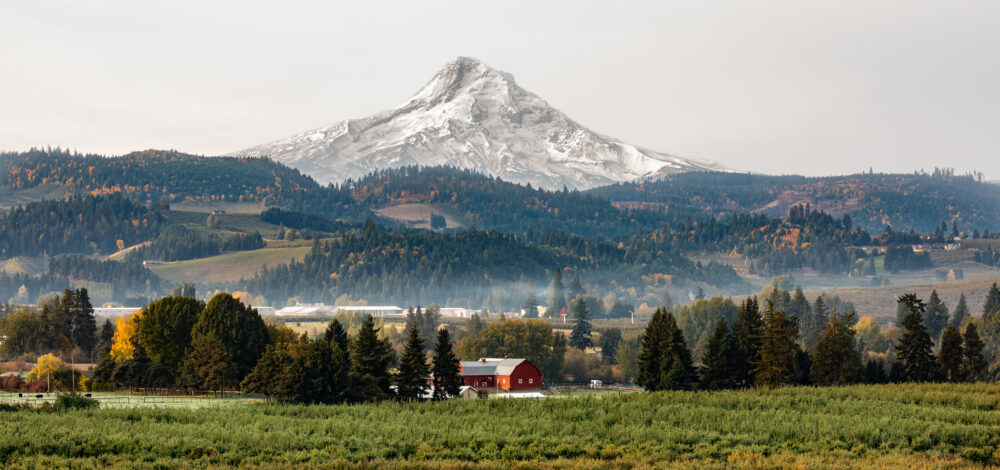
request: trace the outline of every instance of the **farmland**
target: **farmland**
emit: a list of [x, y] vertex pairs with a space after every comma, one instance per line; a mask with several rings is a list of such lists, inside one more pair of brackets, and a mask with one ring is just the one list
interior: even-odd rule
[[255, 250], [230, 253], [215, 256], [165, 264], [152, 267], [153, 272], [162, 278], [170, 282], [179, 283], [195, 280], [206, 283], [219, 283], [232, 282], [252, 276], [256, 272], [264, 265], [271, 266], [289, 262], [294, 259], [301, 260], [310, 250], [310, 246], [293, 246], [280, 248], [266, 248]]
[[283, 467], [302, 465], [318, 467], [382, 466], [387, 467], [459, 468], [544, 467], [556, 468], [731, 467], [814, 467], [857, 468], [968, 467], [997, 462], [1000, 437], [1000, 385], [904, 385], [763, 389], [721, 392], [669, 392], [590, 396], [540, 400], [476, 400], [405, 404], [391, 403], [333, 406], [309, 406], [264, 404], [202, 409], [133, 407], [55, 412], [3, 412], [0, 429], [0, 462], [7, 466], [139, 467], [208, 466]]

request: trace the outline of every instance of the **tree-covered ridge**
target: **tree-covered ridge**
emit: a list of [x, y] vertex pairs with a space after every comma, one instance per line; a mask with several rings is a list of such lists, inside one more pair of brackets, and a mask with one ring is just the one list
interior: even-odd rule
[[644, 207], [666, 210], [672, 220], [680, 220], [686, 216], [706, 215], [720, 218], [736, 213], [762, 212], [774, 215], [783, 214], [790, 205], [807, 202], [821, 210], [835, 215], [850, 214], [856, 224], [868, 230], [881, 230], [888, 225], [906, 230], [913, 229], [925, 233], [933, 232], [942, 221], [957, 221], [962, 227], [995, 230], [1000, 227], [1000, 187], [982, 181], [980, 174], [959, 176], [948, 170], [936, 170], [932, 173], [896, 174], [867, 173], [829, 177], [775, 176], [754, 174], [701, 172], [673, 175], [663, 180], [617, 184], [592, 190], [590, 193], [613, 200], [620, 207]]
[[621, 210], [615, 207], [605, 198], [575, 191], [551, 191], [508, 182], [472, 171], [448, 167], [411, 167], [380, 170], [360, 179], [347, 181], [344, 186], [350, 189], [353, 196], [358, 202], [372, 207], [415, 202], [446, 204], [458, 209], [478, 227], [516, 233], [531, 229], [546, 231], [559, 231], [590, 236], [599, 234], [610, 236], [634, 234], [640, 228], [658, 228], [664, 219], [658, 214], [644, 210]]
[[94, 194], [123, 192], [133, 198], [157, 201], [164, 197], [172, 201], [190, 199], [226, 202], [261, 201], [320, 187], [315, 181], [295, 170], [265, 158], [206, 157], [187, 154], [171, 150], [146, 150], [115, 157], [74, 154], [59, 150], [33, 149], [27, 152], [0, 154], [0, 183], [13, 189], [26, 189], [45, 183], [70, 186], [79, 191]]
[[40, 256], [66, 253], [107, 254], [152, 238], [158, 234], [163, 223], [163, 217], [157, 210], [149, 209], [124, 197], [119, 192], [110, 195], [88, 196], [74, 196], [61, 200], [46, 200], [15, 208], [8, 213], [0, 216], [0, 258], [8, 258], [16, 256]]
[[847, 248], [853, 246], [865, 246], [873, 243], [870, 235], [859, 227], [854, 227], [849, 214], [839, 220], [822, 212], [813, 210], [808, 204], [791, 207], [788, 217], [781, 219], [759, 214], [736, 214], [721, 220], [712, 219], [698, 222], [687, 221], [678, 223], [671, 235], [676, 246], [682, 249], [739, 254], [759, 260], [751, 266], [751, 271], [771, 274], [783, 272], [789, 269], [810, 268], [823, 272], [838, 273], [855, 271], [859, 274], [866, 274], [874, 266], [856, 261], [865, 256], [863, 252]]
[[83, 155], [56, 149], [33, 149], [26, 152], [0, 153], [0, 185], [16, 190], [28, 189], [43, 184], [66, 186], [74, 191], [94, 195], [120, 192], [138, 201], [194, 201], [228, 203], [251, 202], [314, 213], [333, 219], [341, 218], [363, 220], [370, 212], [355, 203], [348, 192], [336, 186], [321, 186], [310, 177], [296, 170], [266, 158], [196, 156], [171, 150], [147, 150], [114, 157], [91, 154]]
[[644, 233], [620, 242], [596, 241], [573, 235], [555, 234], [537, 234], [530, 240], [497, 231], [467, 230], [455, 233], [438, 233], [422, 230], [382, 230], [369, 222], [363, 231], [343, 232], [331, 240], [315, 243], [312, 251], [301, 261], [264, 269], [245, 283], [247, 290], [271, 299], [284, 299], [298, 296], [304, 300], [332, 302], [340, 296], [377, 302], [424, 304], [445, 300], [449, 303], [479, 305], [497, 289], [506, 290], [509, 286], [526, 279], [542, 284], [557, 267], [582, 271], [597, 283], [621, 286], [649, 281], [653, 276], [672, 277], [721, 285], [740, 283], [739, 278], [731, 268], [714, 263], [700, 265], [678, 254], [664, 237], [655, 233]]

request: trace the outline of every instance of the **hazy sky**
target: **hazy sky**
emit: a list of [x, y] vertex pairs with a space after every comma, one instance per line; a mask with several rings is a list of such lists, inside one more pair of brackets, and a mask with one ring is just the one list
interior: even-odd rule
[[838, 174], [868, 169], [909, 171], [937, 166], [979, 171], [1000, 180], [1000, 1], [849, 1], [823, 2], [611, 1], [393, 2], [371, 1], [335, 2], [77, 1], [3, 2], [0, 6], [0, 149], [20, 150], [48, 144], [113, 155], [144, 148], [171, 148], [199, 154], [218, 154], [237, 150], [345, 119], [361, 117], [401, 104], [447, 62], [463, 54], [515, 75], [517, 82], [592, 130], [662, 152], [711, 159], [733, 168], [773, 173]]

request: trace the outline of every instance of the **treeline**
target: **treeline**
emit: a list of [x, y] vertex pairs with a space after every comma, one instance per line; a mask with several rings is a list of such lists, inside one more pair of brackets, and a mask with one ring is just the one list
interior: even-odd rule
[[643, 282], [648, 273], [661, 273], [661, 280], [676, 277], [676, 282], [701, 281], [723, 286], [739, 283], [739, 278], [730, 267], [715, 263], [701, 265], [681, 256], [662, 237], [655, 234], [642, 234], [616, 244], [563, 235], [538, 235], [537, 242], [529, 243], [519, 237], [494, 231], [467, 230], [455, 233], [438, 233], [421, 230], [384, 230], [369, 222], [363, 230], [340, 233], [335, 239], [314, 243], [312, 250], [303, 260], [264, 269], [243, 284], [248, 291], [273, 299], [296, 298], [331, 303], [340, 296], [377, 302], [427, 304], [444, 300], [469, 305], [480, 305], [494, 291], [525, 280], [544, 280], [559, 266], [585, 272], [597, 283], [620, 286]]
[[448, 167], [421, 167], [412, 166], [376, 171], [362, 178], [345, 182], [344, 187], [349, 189], [357, 201], [370, 207], [416, 202], [448, 205], [457, 209], [477, 227], [512, 233], [521, 233], [532, 229], [548, 232], [564, 232], [591, 237], [600, 235], [606, 237], [635, 234], [638, 230], [659, 228], [665, 219], [661, 213], [639, 209], [623, 210], [614, 207], [607, 199], [578, 191], [551, 191], [508, 182], [472, 171]]
[[884, 260], [884, 268], [888, 271], [896, 273], [905, 270], [916, 270], [930, 268], [932, 263], [928, 252], [916, 253], [911, 246], [891, 246], [886, 248]]
[[276, 207], [272, 207], [260, 213], [260, 219], [265, 222], [280, 226], [284, 228], [313, 230], [312, 231], [332, 233], [352, 228], [355, 225], [340, 220], [336, 221], [332, 221], [328, 219], [314, 214], [281, 209]]
[[287, 327], [265, 324], [257, 312], [226, 293], [219, 293], [206, 304], [193, 298], [176, 295], [159, 299], [134, 315], [120, 319], [111, 343], [102, 345], [100, 360], [95, 368], [95, 381], [123, 387], [180, 387], [198, 390], [241, 390], [247, 393], [261, 393], [280, 401], [307, 403], [367, 402], [394, 398], [409, 400], [424, 398], [433, 372], [433, 398], [457, 396], [460, 383], [458, 362], [451, 350], [452, 346], [447, 329], [436, 331], [435, 356], [431, 366], [426, 362], [424, 341], [416, 323], [409, 325], [408, 340], [399, 359], [389, 340], [381, 339], [373, 318], [367, 315], [352, 338], [338, 320], [333, 320], [323, 334], [314, 339], [297, 335]]
[[44, 300], [37, 309], [27, 308], [15, 308], [0, 317], [0, 331], [5, 339], [0, 345], [0, 356], [13, 359], [22, 355], [44, 351], [58, 351], [64, 354], [76, 354], [89, 360], [98, 340], [98, 333], [87, 289], [82, 288], [74, 290], [66, 289], [63, 293]]
[[156, 237], [163, 224], [163, 216], [157, 211], [148, 209], [123, 196], [119, 193], [98, 196], [74, 196], [61, 200], [48, 200], [26, 204], [0, 216], [0, 258], [20, 256], [50, 256], [64, 253], [101, 254], [113, 253], [123, 248]]
[[224, 252], [253, 250], [263, 248], [267, 245], [259, 232], [249, 233], [238, 233], [225, 238], [213, 233], [206, 235], [189, 230], [181, 226], [171, 226], [148, 244], [139, 247], [129, 252], [126, 258], [140, 262], [144, 260], [175, 261], [200, 258], [218, 255]]
[[750, 271], [765, 274], [773, 274], [806, 267], [825, 273], [840, 273], [856, 271], [856, 274], [866, 274], [866, 265], [856, 263], [858, 259], [866, 256], [862, 250], [849, 250], [848, 246], [863, 246], [871, 244], [871, 236], [859, 227], [854, 227], [850, 215], [837, 219], [806, 204], [793, 206], [784, 220], [760, 214], [735, 214], [721, 221], [713, 218], [706, 221], [693, 222], [689, 219], [676, 225], [671, 234], [674, 243], [681, 249], [728, 253], [735, 253], [758, 259], [750, 267]]
[[638, 362], [638, 383], [648, 390], [721, 389], [761, 386], [769, 387], [795, 384], [838, 385], [853, 383], [885, 383], [890, 382], [973, 381], [982, 379], [987, 369], [985, 347], [975, 324], [969, 324], [963, 333], [953, 324], [945, 328], [939, 340], [938, 355], [934, 355], [934, 343], [921, 318], [927, 306], [912, 293], [898, 299], [908, 310], [903, 323], [901, 335], [895, 345], [895, 353], [888, 363], [874, 358], [863, 362], [853, 327], [855, 313], [841, 314], [831, 311], [811, 353], [803, 349], [797, 339], [800, 333], [795, 316], [776, 309], [769, 299], [761, 310], [755, 297], [743, 301], [733, 322], [719, 318], [707, 343], [700, 367], [695, 367], [691, 352], [673, 314], [659, 308], [644, 331]]
[[4, 271], [0, 271], [0, 302], [8, 302], [14, 304], [31, 304], [36, 302], [43, 294], [59, 292], [70, 287], [69, 280], [63, 277], [46, 273], [37, 276], [21, 273], [9, 274]]
[[1000, 187], [983, 181], [980, 175], [956, 175], [949, 169], [935, 169], [932, 173], [896, 174], [868, 173], [826, 177], [776, 176], [742, 173], [693, 172], [672, 175], [662, 180], [616, 184], [588, 191], [593, 194], [606, 198], [623, 207], [643, 207], [666, 209], [673, 221], [679, 221], [688, 216], [695, 218], [722, 218], [736, 214], [762, 211], [771, 215], [782, 215], [785, 210], [781, 204], [775, 206], [778, 213], [769, 212], [768, 205], [788, 195], [810, 201], [812, 205], [830, 213], [849, 213], [856, 224], [869, 231], [879, 231], [887, 224], [907, 230], [913, 229], [922, 233], [934, 233], [940, 220], [956, 221], [964, 227], [997, 231], [1000, 227]]
[[65, 255], [49, 259], [49, 275], [58, 276], [111, 284], [113, 292], [112, 299], [116, 301], [121, 301], [131, 292], [154, 292], [160, 288], [162, 281], [139, 261], [132, 259], [121, 261], [96, 259], [80, 255]]

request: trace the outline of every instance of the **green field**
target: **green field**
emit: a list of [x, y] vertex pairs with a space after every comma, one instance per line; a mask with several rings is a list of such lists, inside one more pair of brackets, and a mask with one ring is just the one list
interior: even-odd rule
[[201, 283], [217, 283], [234, 282], [244, 278], [251, 278], [263, 265], [274, 266], [289, 262], [293, 259], [301, 261], [310, 250], [310, 246], [292, 246], [280, 248], [267, 248], [256, 250], [229, 253], [205, 258], [171, 263], [151, 267], [153, 272], [165, 280], [174, 283], [192, 282]]
[[297, 466], [340, 468], [364, 467], [479, 468], [645, 468], [656, 467], [705, 468], [741, 467], [850, 468], [964, 468], [997, 463], [1000, 458], [1000, 385], [900, 385], [709, 392], [636, 393], [535, 400], [456, 400], [432, 403], [311, 406], [264, 404], [201, 409], [133, 407], [53, 412], [16, 411], [0, 413], [0, 463], [9, 467], [126, 467], [130, 468], [217, 467], [279, 468]]

